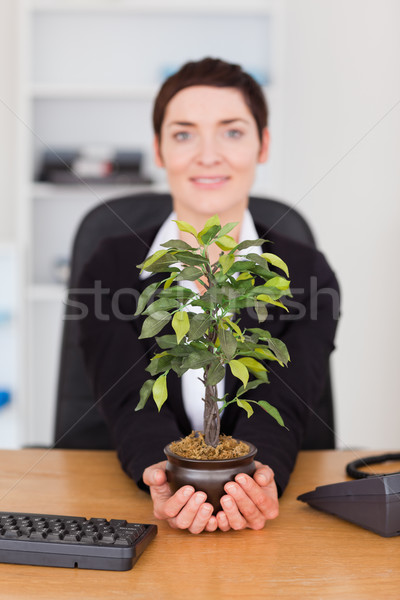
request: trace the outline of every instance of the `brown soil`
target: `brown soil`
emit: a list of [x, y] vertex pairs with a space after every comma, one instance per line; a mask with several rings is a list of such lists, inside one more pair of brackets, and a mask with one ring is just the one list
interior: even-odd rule
[[187, 458], [205, 460], [213, 460], [234, 458], [248, 454], [250, 450], [249, 446], [243, 442], [236, 440], [230, 436], [220, 435], [220, 441], [216, 448], [209, 446], [205, 443], [203, 433], [192, 431], [192, 433], [179, 441], [172, 442], [169, 449], [176, 454]]

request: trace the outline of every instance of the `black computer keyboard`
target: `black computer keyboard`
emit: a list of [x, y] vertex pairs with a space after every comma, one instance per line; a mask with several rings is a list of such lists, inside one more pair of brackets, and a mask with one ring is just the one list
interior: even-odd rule
[[109, 570], [127, 570], [131, 568], [157, 532], [157, 526], [137, 523], [129, 523], [125, 520], [94, 518], [88, 519], [81, 517], [29, 513], [14, 513], [0, 512], [0, 562], [46, 566]]

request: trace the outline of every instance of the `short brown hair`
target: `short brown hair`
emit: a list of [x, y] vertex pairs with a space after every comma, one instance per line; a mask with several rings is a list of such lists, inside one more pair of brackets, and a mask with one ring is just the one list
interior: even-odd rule
[[160, 89], [155, 101], [153, 111], [153, 125], [155, 134], [160, 138], [162, 124], [165, 116], [166, 108], [171, 99], [180, 91], [188, 87], [202, 85], [223, 88], [228, 87], [238, 89], [241, 93], [256, 122], [259, 136], [261, 141], [263, 130], [267, 125], [268, 117], [267, 103], [260, 85], [238, 65], [229, 63], [219, 59], [207, 57], [199, 61], [187, 62], [175, 73], [166, 80]]

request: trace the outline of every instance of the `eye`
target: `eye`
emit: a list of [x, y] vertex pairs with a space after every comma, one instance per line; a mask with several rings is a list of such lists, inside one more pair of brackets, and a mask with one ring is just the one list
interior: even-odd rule
[[175, 133], [173, 137], [178, 141], [185, 141], [189, 139], [190, 139], [191, 135], [190, 132], [186, 131], [182, 131]]
[[228, 129], [225, 133], [226, 137], [233, 139], [239, 139], [243, 136], [243, 132], [237, 129]]

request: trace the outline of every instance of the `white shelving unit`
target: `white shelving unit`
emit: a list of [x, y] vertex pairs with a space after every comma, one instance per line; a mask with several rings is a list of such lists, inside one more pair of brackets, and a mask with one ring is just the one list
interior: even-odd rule
[[155, 189], [166, 187], [163, 174], [153, 166], [151, 116], [152, 101], [162, 80], [184, 62], [209, 55], [240, 63], [264, 85], [270, 108], [273, 157], [267, 165], [260, 168], [254, 191], [266, 195], [275, 195], [281, 187], [282, 141], [282, 75], [284, 20], [284, 0], [184, 0], [59, 0], [55, 2], [40, 0], [19, 0], [20, 68], [18, 163], [24, 175], [19, 183], [19, 239], [24, 307], [21, 317], [22, 379], [21, 400], [23, 404], [24, 424], [23, 443], [50, 445], [52, 439], [65, 286], [57, 280], [60, 273], [59, 265], [68, 260], [75, 230], [85, 213], [103, 200], [140, 190], [136, 187], [65, 186], [36, 183], [42, 155], [45, 150], [77, 149], [88, 144], [107, 145], [120, 150], [141, 150], [144, 155], [144, 171], [155, 180]]

